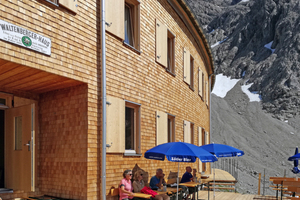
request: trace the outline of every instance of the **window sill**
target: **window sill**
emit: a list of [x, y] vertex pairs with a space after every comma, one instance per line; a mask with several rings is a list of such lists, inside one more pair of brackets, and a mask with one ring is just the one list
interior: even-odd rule
[[134, 47], [124, 41], [123, 44], [125, 46], [132, 50], [140, 55], [142, 52], [138, 50]]
[[43, 0], [46, 2], [54, 6], [59, 7], [58, 3], [55, 3], [49, 0]]
[[167, 69], [166, 70], [167, 72], [173, 76], [176, 77], [176, 74]]
[[13, 189], [0, 188], [0, 193], [13, 193]]
[[202, 96], [198, 94], [198, 95], [201, 99], [204, 103], [204, 100]]
[[194, 88], [189, 85], [189, 88], [194, 92], [195, 91]]
[[129, 156], [127, 157], [131, 156], [140, 157], [142, 156], [142, 154], [132, 153], [126, 153], [125, 151], [124, 156]]

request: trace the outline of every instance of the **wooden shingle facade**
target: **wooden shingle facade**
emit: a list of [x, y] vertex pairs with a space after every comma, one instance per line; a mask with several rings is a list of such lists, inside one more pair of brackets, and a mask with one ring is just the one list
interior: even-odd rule
[[[102, 199], [101, 189], [103, 185], [101, 177], [102, 131], [101, 83], [102, 79], [101, 44], [101, 8], [100, 1], [86, 0], [5, 0], [0, 3], [0, 187], [9, 190], [0, 193], [1, 199], [11, 199], [19, 197], [46, 195], [70, 199]], [[210, 86], [214, 84], [213, 59], [205, 37], [198, 23], [184, 0], [106, 0], [106, 73], [107, 95], [106, 169], [106, 196], [110, 199], [109, 188], [117, 187], [125, 169], [133, 169], [136, 165], [145, 170], [151, 176], [155, 174], [156, 168], [162, 168], [166, 175], [177, 170], [177, 164], [166, 161], [162, 162], [144, 159], [143, 154], [149, 149], [164, 142], [182, 141], [200, 145], [209, 143], [210, 121]], [[209, 173], [209, 165], [197, 162], [189, 165], [203, 172]], [[182, 174], [185, 166], [181, 165]]]

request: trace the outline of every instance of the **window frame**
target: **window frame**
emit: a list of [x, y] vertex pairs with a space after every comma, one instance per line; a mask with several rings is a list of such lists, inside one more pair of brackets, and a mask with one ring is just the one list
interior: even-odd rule
[[[125, 99], [125, 117], [126, 115], [126, 109], [127, 107], [133, 109], [134, 111], [134, 120], [133, 118], [134, 124], [134, 130], [133, 137], [134, 148], [129, 150], [130, 149], [126, 149], [126, 144], [125, 146], [125, 150], [124, 155], [133, 155], [140, 154], [141, 152], [140, 144], [141, 142], [141, 117], [140, 113], [141, 105], [130, 101], [126, 101]], [[126, 129], [125, 131], [125, 145], [126, 143]], [[126, 126], [125, 123], [124, 126]], [[126, 120], [126, 117], [125, 118]], [[125, 122], [126, 124], [126, 121]]]
[[[175, 124], [176, 124], [175, 121], [175, 117], [177, 116], [167, 113], [168, 115], [168, 120], [167, 124], [168, 123], [167, 127], [168, 127], [168, 142], [175, 142], [175, 132], [176, 134], [175, 127], [176, 127]], [[170, 130], [169, 126], [170, 127], [172, 127], [171, 132]]]
[[[140, 2], [137, 0], [124, 0], [124, 37], [123, 44], [135, 50], [139, 53], [141, 53], [140, 50]], [[132, 38], [133, 44], [129, 44], [128, 42], [125, 42], [125, 33], [126, 35], [125, 28], [125, 22], [126, 6], [130, 8], [130, 15]]]
[[194, 63], [195, 61], [192, 55], [190, 53], [190, 86], [189, 84], [190, 89], [194, 90]]
[[[167, 65], [166, 70], [170, 73], [175, 76], [175, 45], [175, 36], [168, 28], [167, 33]], [[172, 60], [171, 61], [171, 62], [168, 61]]]
[[194, 127], [195, 127], [193, 122], [190, 122], [190, 131], [191, 137], [190, 135], [191, 139], [191, 144], [195, 144], [195, 140]]

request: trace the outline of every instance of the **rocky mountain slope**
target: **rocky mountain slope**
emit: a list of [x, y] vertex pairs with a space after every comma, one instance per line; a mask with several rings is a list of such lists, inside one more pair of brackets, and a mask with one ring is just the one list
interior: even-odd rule
[[[300, 2], [296, 0], [186, 0], [196, 15], [211, 45], [215, 61], [216, 74], [223, 74], [232, 78], [242, 79], [223, 99], [212, 94], [212, 142], [231, 145], [244, 150], [245, 155], [239, 158], [239, 176], [238, 191], [245, 193], [257, 193], [258, 181], [258, 173], [262, 173], [266, 168], [266, 180], [271, 176], [282, 176], [285, 169], [288, 176], [296, 176], [290, 172], [294, 163], [287, 161], [288, 157], [294, 154], [295, 147], [300, 145], [300, 119], [299, 115], [300, 95], [300, 55]], [[250, 102], [247, 96], [241, 90], [241, 84], [251, 84], [250, 91], [260, 93], [261, 102]], [[268, 190], [265, 193], [274, 195], [274, 191]]]
[[[285, 171], [287, 176], [293, 177], [297, 176], [290, 171], [293, 167], [293, 162], [287, 161], [288, 157], [293, 155], [295, 151], [295, 147], [299, 145], [300, 137], [300, 132], [291, 125], [294, 121], [284, 122], [273, 117], [268, 113], [262, 110], [261, 102], [249, 102], [248, 96], [242, 92], [241, 88], [242, 80], [236, 84], [234, 88], [228, 92], [224, 99], [212, 94], [212, 135], [211, 142], [219, 143], [233, 146], [244, 151], [245, 155], [234, 159], [238, 162], [238, 177], [237, 192], [256, 194], [258, 189], [258, 174], [263, 173], [265, 168], [266, 181], [272, 176], [283, 176]], [[265, 194], [274, 195], [274, 190], [266, 189]], [[269, 189], [270, 182], [265, 184]]]
[[300, 85], [299, 81], [300, 71], [300, 2], [297, 0], [241, 0], [187, 0], [203, 28], [211, 45], [215, 60], [216, 74], [222, 73], [233, 78], [243, 78], [250, 83], [254, 83], [249, 90], [254, 91], [258, 91], [261, 95], [263, 108], [278, 118], [282, 120], [294, 117], [299, 112], [300, 98]]

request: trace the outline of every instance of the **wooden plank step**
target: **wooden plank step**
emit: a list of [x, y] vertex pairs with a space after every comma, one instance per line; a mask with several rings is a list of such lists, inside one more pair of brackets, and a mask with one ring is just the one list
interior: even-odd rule
[[[235, 190], [235, 188], [231, 187], [209, 187], [210, 190], [216, 189], [227, 190]], [[209, 188], [205, 186], [204, 189], [208, 189]]]
[[214, 182], [216, 183], [211, 182], [208, 184], [213, 185], [231, 185], [232, 186], [236, 184], [234, 183], [220, 183]]

